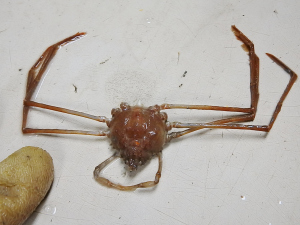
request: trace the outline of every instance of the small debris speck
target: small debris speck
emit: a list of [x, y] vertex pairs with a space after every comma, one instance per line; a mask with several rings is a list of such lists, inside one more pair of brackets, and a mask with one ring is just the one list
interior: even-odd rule
[[75, 94], [76, 92], [77, 94], [77, 86], [73, 84]]
[[107, 59], [102, 62], [99, 63], [102, 64], [103, 64], [107, 62], [110, 58]]

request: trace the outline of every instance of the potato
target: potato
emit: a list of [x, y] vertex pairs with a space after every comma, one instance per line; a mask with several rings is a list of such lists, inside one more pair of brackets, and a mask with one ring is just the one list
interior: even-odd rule
[[54, 176], [54, 168], [51, 156], [45, 151], [40, 148], [28, 146], [29, 147], [24, 147], [13, 153], [0, 163], [0, 225], [9, 225], [22, 224], [31, 214], [43, 199], [51, 186]]

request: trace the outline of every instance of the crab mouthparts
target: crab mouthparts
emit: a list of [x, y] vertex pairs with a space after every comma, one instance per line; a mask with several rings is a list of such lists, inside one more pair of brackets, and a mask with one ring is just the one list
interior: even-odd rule
[[140, 166], [144, 165], [146, 161], [148, 161], [151, 157], [151, 155], [144, 149], [136, 146], [132, 146], [121, 152], [121, 156], [124, 160], [125, 164], [128, 166], [130, 171], [132, 171], [137, 170], [138, 166]]
[[139, 166], [143, 165], [142, 161], [137, 159], [128, 159], [130, 160], [125, 160], [125, 164], [128, 165], [130, 171], [132, 171], [137, 170], [138, 166]]

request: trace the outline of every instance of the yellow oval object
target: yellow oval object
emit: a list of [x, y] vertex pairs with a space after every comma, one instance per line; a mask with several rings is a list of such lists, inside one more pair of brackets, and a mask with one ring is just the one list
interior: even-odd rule
[[53, 161], [49, 153], [42, 149], [37, 147], [27, 146], [18, 150], [9, 156], [0, 163], [0, 225], [18, 225], [23, 223], [28, 218], [43, 199], [50, 188], [54, 177], [54, 170]]

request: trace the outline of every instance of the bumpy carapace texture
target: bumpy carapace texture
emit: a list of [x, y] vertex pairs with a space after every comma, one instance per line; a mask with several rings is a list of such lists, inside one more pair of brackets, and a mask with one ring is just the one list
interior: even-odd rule
[[16, 225], [23, 224], [24, 222], [32, 213], [44, 198], [50, 187], [53, 181], [54, 175], [54, 168], [51, 156], [44, 149], [28, 146], [20, 149], [9, 156], [0, 163], [0, 225]]
[[158, 106], [145, 107], [141, 106], [131, 106], [126, 103], [122, 103], [119, 108], [112, 109], [112, 119], [108, 122], [108, 126], [110, 129], [108, 136], [112, 142], [112, 146], [118, 151], [120, 151], [120, 156], [129, 167], [130, 170], [135, 170], [140, 165], [142, 165], [149, 160], [152, 156], [157, 154], [162, 151], [163, 147], [167, 140], [167, 134], [171, 127], [167, 122], [167, 114], [163, 112], [160, 112], [160, 107]]

